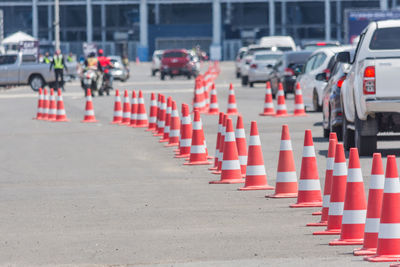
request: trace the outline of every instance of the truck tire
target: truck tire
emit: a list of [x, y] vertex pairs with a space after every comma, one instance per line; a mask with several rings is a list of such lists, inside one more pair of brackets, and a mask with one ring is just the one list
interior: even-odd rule
[[242, 76], [241, 79], [241, 83], [244, 87], [245, 86], [248, 84], [248, 76]]
[[354, 138], [355, 146], [358, 150], [360, 156], [369, 156], [373, 154], [376, 151], [377, 147], [377, 138], [376, 134], [374, 135], [363, 135], [363, 124], [367, 123], [363, 121], [358, 118], [357, 114], [356, 113], [355, 124], [355, 129]]
[[38, 74], [33, 74], [29, 79], [29, 84], [34, 92], [39, 90], [39, 88], [43, 88], [45, 86], [45, 82], [42, 76]]
[[354, 135], [354, 131], [350, 129], [347, 128], [347, 127], [349, 123], [346, 118], [344, 110], [343, 111], [343, 118], [342, 133], [343, 145], [345, 150], [349, 150], [350, 148], [355, 146], [354, 141], [355, 140]]
[[315, 112], [319, 112], [322, 111], [322, 107], [323, 106], [319, 105], [318, 101], [319, 102], [318, 94], [314, 88], [313, 95], [313, 109]]

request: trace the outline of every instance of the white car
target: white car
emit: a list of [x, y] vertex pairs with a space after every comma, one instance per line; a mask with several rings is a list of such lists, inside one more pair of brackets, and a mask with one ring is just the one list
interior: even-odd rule
[[271, 49], [270, 47], [266, 47], [258, 45], [250, 45], [248, 48], [247, 52], [245, 52], [240, 62], [240, 70], [241, 82], [243, 86], [247, 85], [248, 81], [248, 73], [250, 65], [250, 63], [253, 57], [253, 54], [258, 51], [270, 51]]
[[[329, 76], [331, 70], [334, 64], [334, 57], [338, 52], [343, 51], [346, 47], [342, 46], [340, 47], [329, 47], [316, 50], [309, 58], [304, 65], [302, 73], [297, 77], [297, 81], [300, 85], [302, 90], [304, 104], [306, 108], [316, 111], [322, 111], [323, 91], [327, 83]], [[322, 73], [326, 73], [326, 80], [317, 80], [316, 76]]]
[[260, 45], [265, 47], [269, 47], [272, 49], [274, 48], [281, 51], [296, 51], [296, 45], [292, 37], [290, 36], [265, 36], [260, 39]]
[[270, 51], [268, 52], [255, 52], [251, 61], [249, 70], [248, 75], [248, 80], [250, 87], [253, 87], [254, 83], [265, 83], [268, 79], [270, 74], [273, 69], [273, 66], [282, 58], [283, 54], [281, 51]]
[[162, 50], [155, 50], [152, 57], [151, 74], [153, 77], [159, 71], [160, 71], [161, 66], [161, 62], [162, 56], [164, 51]]
[[235, 62], [235, 66], [236, 78], [240, 78], [241, 74], [240, 73], [240, 66], [241, 60], [246, 52], [247, 52], [248, 48], [249, 47], [243, 47], [241, 48], [240, 48], [237, 54]]

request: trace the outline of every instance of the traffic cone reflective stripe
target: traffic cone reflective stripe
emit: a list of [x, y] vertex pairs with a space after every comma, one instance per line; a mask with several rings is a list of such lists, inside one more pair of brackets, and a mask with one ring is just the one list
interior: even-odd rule
[[282, 83], [279, 83], [279, 85], [277, 95], [277, 111], [275, 115], [277, 117], [288, 116], [287, 109], [285, 102], [285, 97], [283, 88]]
[[160, 142], [167, 142], [169, 141], [170, 125], [171, 116], [172, 106], [172, 97], [168, 97], [167, 102], [167, 107], [165, 120], [165, 124], [163, 136], [161, 140], [158, 141]]
[[130, 115], [130, 119], [129, 126], [132, 127], [136, 127], [137, 121], [138, 102], [137, 96], [135, 90], [133, 90], [132, 93], [131, 100]]
[[363, 259], [373, 262], [383, 262], [400, 261], [400, 211], [399, 207], [400, 199], [400, 186], [397, 168], [396, 159], [394, 155], [387, 156], [387, 161], [385, 178], [380, 221], [376, 254], [374, 256], [366, 257]]
[[379, 224], [381, 213], [383, 194], [385, 177], [384, 174], [382, 161], [380, 153], [373, 153], [373, 159], [368, 198], [368, 202], [366, 219], [364, 237], [363, 247], [359, 249], [355, 249], [352, 253], [356, 256], [367, 255], [374, 255], [376, 252], [377, 244], [378, 240]]
[[298, 198], [298, 189], [297, 178], [294, 161], [293, 154], [288, 125], [282, 125], [281, 139], [279, 156], [276, 181], [275, 192], [273, 195], [268, 195], [265, 197], [278, 198]]
[[154, 93], [151, 93], [150, 109], [149, 122], [147, 131], [150, 131], [155, 130], [157, 121], [157, 112], [158, 110], [156, 98]]
[[242, 178], [246, 176], [246, 169], [248, 157], [246, 139], [242, 116], [239, 115], [237, 119], [236, 127], [235, 131], [236, 143], [238, 151], [240, 165], [241, 167]]
[[239, 190], [272, 190], [275, 188], [267, 184], [267, 179], [265, 167], [263, 157], [260, 138], [259, 136], [257, 124], [254, 120], [251, 123], [251, 127], [249, 143], [248, 156], [247, 167], [246, 172], [245, 183], [244, 187], [239, 188]]
[[82, 122], [88, 123], [91, 122], [97, 122], [94, 111], [93, 107], [91, 91], [89, 88], [87, 89], [86, 100], [85, 113], [84, 118]]
[[328, 152], [326, 161], [325, 184], [324, 189], [323, 202], [320, 222], [307, 224], [307, 226], [327, 226], [328, 222], [329, 207], [331, 191], [332, 181], [333, 171], [335, 156], [335, 151], [337, 142], [338, 141], [334, 139], [330, 139], [329, 142]]
[[296, 83], [295, 96], [295, 103], [294, 116], [306, 116], [305, 109], [302, 96], [302, 91], [299, 83]]
[[47, 94], [47, 90], [45, 87], [44, 89], [43, 104], [42, 109], [43, 107], [42, 111], [42, 115], [41, 119], [44, 120], [48, 120], [49, 114], [49, 95]]
[[315, 151], [312, 138], [311, 130], [306, 130], [305, 132], [303, 152], [299, 183], [298, 186], [298, 196], [297, 203], [289, 206], [293, 208], [308, 207], [322, 207], [322, 199], [319, 179], [316, 159], [315, 155]]
[[114, 124], [118, 124], [122, 122], [122, 109], [120, 96], [119, 91], [120, 90], [116, 89], [115, 94], [114, 108], [113, 121], [110, 123]]
[[67, 118], [64, 106], [63, 98], [62, 95], [60, 87], [57, 92], [57, 107], [56, 122], [65, 122], [69, 121]]
[[123, 115], [122, 120], [120, 124], [121, 125], [129, 125], [131, 120], [131, 105], [128, 92], [126, 89], [124, 92], [123, 110]]
[[181, 120], [181, 126], [179, 142], [179, 151], [175, 157], [178, 158], [188, 157], [190, 156], [190, 152], [192, 140], [192, 125], [191, 118], [189, 112], [189, 106], [186, 104], [182, 104], [181, 111], [182, 115]]
[[224, 152], [222, 164], [221, 169], [221, 176], [220, 180], [216, 181], [210, 181], [209, 184], [222, 184], [243, 183], [245, 179], [242, 179], [238, 154], [232, 121], [229, 117], [226, 121], [226, 131], [224, 143]]
[[226, 114], [229, 115], [237, 115], [238, 113], [236, 101], [235, 95], [235, 91], [234, 91], [232, 83], [231, 82], [229, 89], [228, 103], [227, 110]]
[[261, 116], [268, 116], [275, 115], [275, 113], [273, 101], [271, 87], [270, 82], [266, 82], [265, 98], [264, 103], [264, 109], [263, 113], [260, 113]]
[[357, 148], [351, 148], [350, 151], [348, 171], [345, 199], [340, 238], [330, 242], [329, 245], [362, 245], [364, 233], [366, 214], [366, 201], [363, 181]]
[[168, 144], [165, 145], [168, 146], [178, 146], [179, 144], [180, 126], [179, 113], [178, 115], [177, 105], [175, 101], [172, 101], [172, 107], [170, 125], [171, 123], [170, 128]]
[[37, 113], [35, 118], [32, 119], [40, 120], [42, 116], [42, 111], [43, 97], [43, 93], [42, 88], [39, 88], [38, 93], [38, 98]]
[[216, 148], [214, 160], [214, 166], [208, 169], [211, 170], [216, 170], [218, 169], [218, 165], [220, 141], [222, 129], [222, 122], [224, 115], [224, 113], [222, 112], [220, 112], [219, 115], [218, 130], [216, 144]]
[[207, 151], [204, 134], [201, 120], [200, 116], [200, 112], [196, 109], [195, 108], [194, 115], [194, 119], [192, 127], [192, 141], [191, 145], [190, 152], [189, 162], [184, 163], [184, 165], [207, 165], [212, 163], [208, 161], [207, 160]]
[[213, 82], [211, 89], [211, 93], [210, 104], [208, 112], [208, 114], [213, 115], [217, 114], [219, 113], [219, 109], [217, 96], [217, 92], [215, 86], [215, 85]]
[[156, 133], [158, 133], [158, 128], [160, 119], [161, 109], [161, 104], [162, 94], [158, 94], [157, 102], [157, 106], [156, 121], [156, 125], [154, 130], [153, 131], [154, 135]]
[[137, 108], [136, 121], [136, 125], [133, 127], [139, 127], [143, 128], [148, 126], [148, 118], [147, 116], [145, 104], [142, 91], [140, 90], [139, 89], [139, 94]]
[[326, 230], [322, 231], [318, 231], [313, 233], [315, 235], [335, 235], [340, 234], [341, 230], [343, 213], [346, 188], [347, 172], [346, 160], [344, 153], [343, 144], [337, 143], [335, 150], [335, 158], [333, 170], [333, 175], [331, 189], [331, 193], [329, 205], [328, 218], [328, 224]]
[[157, 123], [157, 133], [154, 134], [154, 136], [162, 136], [164, 135], [164, 131], [166, 115], [166, 105], [165, 96], [163, 95], [161, 95], [161, 104], [159, 110], [159, 115]]
[[224, 114], [222, 122], [221, 134], [219, 144], [218, 163], [217, 169], [211, 173], [216, 174], [221, 174], [222, 163], [223, 159], [223, 155], [225, 139], [226, 129], [226, 121], [228, 117], [228, 115], [226, 114]]
[[204, 91], [203, 82], [201, 76], [198, 76], [195, 83], [195, 94], [194, 98], [193, 109], [197, 109], [201, 112], [204, 112], [206, 104], [204, 97]]
[[56, 104], [56, 99], [54, 94], [54, 90], [52, 87], [50, 90], [50, 94], [49, 109], [48, 120], [54, 121], [56, 118], [57, 111]]

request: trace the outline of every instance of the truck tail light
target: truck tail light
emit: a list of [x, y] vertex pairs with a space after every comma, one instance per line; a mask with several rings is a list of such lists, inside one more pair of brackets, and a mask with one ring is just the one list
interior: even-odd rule
[[257, 68], [257, 64], [251, 64], [250, 68], [255, 69]]
[[375, 78], [375, 67], [373, 66], [369, 66], [364, 69], [363, 85], [363, 91], [364, 95], [372, 95], [376, 93]]
[[336, 87], [341, 88], [343, 83], [346, 78], [346, 75], [344, 75], [338, 80], [337, 85], [338, 86]]
[[285, 76], [294, 76], [295, 74], [293, 70], [294, 69], [289, 68], [285, 68], [284, 73]]

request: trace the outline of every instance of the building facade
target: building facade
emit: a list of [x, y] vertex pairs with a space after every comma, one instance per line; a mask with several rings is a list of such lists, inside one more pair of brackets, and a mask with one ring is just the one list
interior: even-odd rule
[[[94, 42], [111, 54], [127, 53], [130, 58], [139, 56], [141, 60], [147, 60], [155, 49], [201, 46], [205, 50], [218, 57], [219, 53], [223, 59], [232, 59], [239, 46], [253, 42], [262, 36], [271, 35], [291, 35], [297, 43], [307, 40], [337, 40], [344, 43], [343, 16], [346, 9], [376, 8], [385, 9], [400, 6], [400, 0], [361, 0], [355, 1], [341, 0], [181, 0], [60, 0], [60, 38], [63, 49], [81, 55], [83, 42]], [[43, 43], [47, 42], [51, 43], [54, 39], [54, 0], [2, 0], [0, 6], [4, 13], [4, 35], [6, 36], [17, 31], [23, 31], [36, 37]]]

